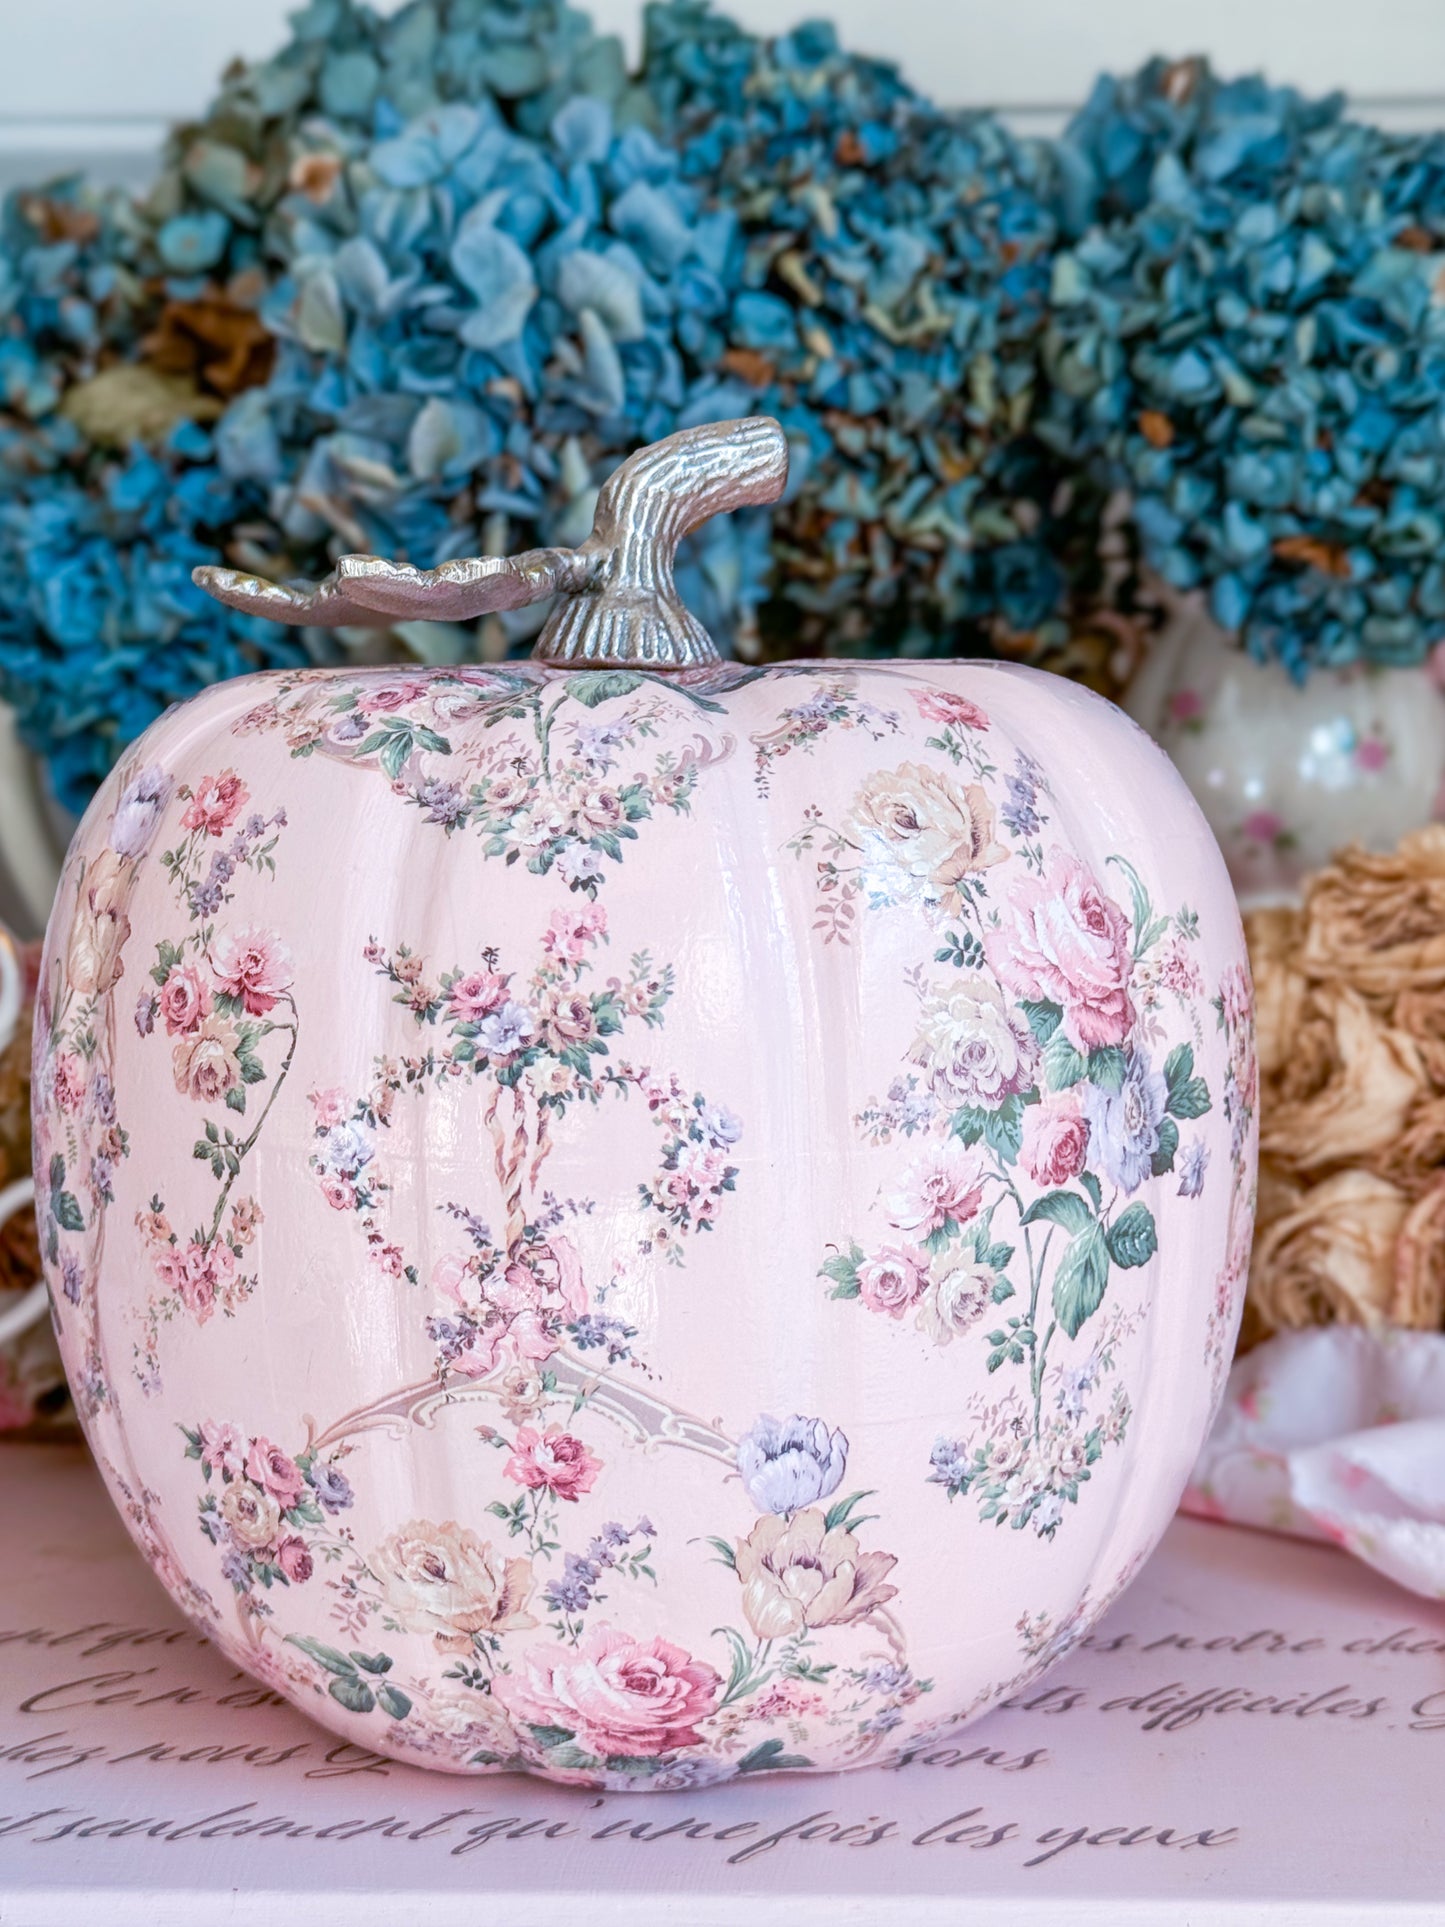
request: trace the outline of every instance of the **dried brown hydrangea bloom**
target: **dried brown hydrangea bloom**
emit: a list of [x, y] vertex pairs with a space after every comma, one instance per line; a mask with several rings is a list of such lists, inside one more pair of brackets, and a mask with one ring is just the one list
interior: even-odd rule
[[1258, 910], [1245, 916], [1257, 997], [1261, 1083], [1261, 1172], [1246, 1337], [1260, 1337], [1272, 1329], [1337, 1321], [1445, 1328], [1445, 824], [1406, 835], [1395, 851], [1379, 856], [1353, 847], [1309, 880], [1301, 908]]

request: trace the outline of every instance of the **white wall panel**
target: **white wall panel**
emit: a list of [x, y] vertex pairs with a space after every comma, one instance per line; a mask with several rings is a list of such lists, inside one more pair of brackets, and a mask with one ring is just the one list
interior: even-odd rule
[[[1151, 52], [1206, 52], [1225, 70], [1262, 68], [1314, 90], [1339, 86], [1371, 101], [1386, 97], [1421, 108], [1445, 95], [1445, 0], [1110, 0], [802, 0], [734, 0], [728, 11], [759, 29], [826, 12], [836, 19], [851, 45], [898, 59], [910, 76], [944, 101], [1012, 105], [1061, 104], [1076, 101], [1101, 67], [1131, 67]], [[198, 106], [229, 56], [262, 54], [282, 37], [288, 0], [0, 0], [0, 117], [8, 144], [40, 135], [45, 121], [110, 121], [109, 135], [93, 128], [91, 140], [123, 138], [116, 127], [170, 118]], [[593, 0], [594, 18], [636, 43], [640, 0]]]

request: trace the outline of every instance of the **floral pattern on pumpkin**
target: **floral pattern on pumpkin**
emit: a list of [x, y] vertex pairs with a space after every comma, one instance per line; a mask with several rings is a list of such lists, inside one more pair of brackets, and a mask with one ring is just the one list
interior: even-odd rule
[[[845, 940], [857, 909], [919, 913], [940, 939], [932, 963], [953, 967], [945, 980], [918, 965], [906, 977], [917, 1004], [913, 1038], [900, 1077], [856, 1120], [865, 1140], [885, 1148], [910, 1139], [919, 1147], [887, 1188], [888, 1235], [872, 1244], [849, 1238], [822, 1261], [832, 1295], [918, 1332], [929, 1345], [978, 1344], [1004, 1390], [969, 1401], [967, 1432], [937, 1442], [926, 1477], [953, 1497], [971, 1496], [982, 1519], [1053, 1537], [1105, 1450], [1124, 1440], [1132, 1407], [1117, 1357], [1140, 1318], [1107, 1303], [1115, 1275], [1151, 1263], [1159, 1247], [1154, 1215], [1137, 1194], [1146, 1182], [1177, 1171], [1179, 1195], [1193, 1199], [1204, 1189], [1208, 1152], [1187, 1128], [1211, 1109], [1210, 1091], [1195, 1070], [1199, 971], [1188, 952], [1199, 936], [1194, 913], [1158, 914], [1138, 873], [1120, 856], [1110, 859], [1130, 892], [1127, 910], [1078, 856], [1044, 842], [1043, 775], [1019, 761], [1002, 806], [995, 802], [997, 772], [978, 747], [990, 724], [977, 705], [937, 692], [920, 692], [919, 707], [944, 730], [933, 742], [963, 768], [958, 779], [913, 763], [866, 779], [843, 831], [828, 833], [816, 868], [826, 907], [817, 920], [825, 941]], [[792, 846], [800, 857], [817, 848], [819, 831], [808, 826]], [[1097, 1318], [1086, 1355], [1076, 1349], [1085, 1327]]]
[[[722, 713], [722, 705], [681, 681], [666, 688], [639, 672], [619, 669], [550, 676], [527, 666], [382, 673], [348, 682], [299, 676], [278, 681], [274, 694], [236, 721], [238, 735], [280, 729], [294, 757], [328, 756], [380, 774], [422, 819], [448, 836], [474, 830], [486, 854], [544, 876], [555, 872], [573, 891], [595, 898], [611, 863], [619, 863], [641, 824], [661, 810], [687, 815], [702, 770], [731, 752], [730, 738], [715, 747], [702, 738], [684, 750], [662, 749], [647, 759], [646, 746], [682, 700], [706, 719]], [[489, 735], [459, 752], [450, 731], [479, 721]], [[635, 697], [624, 710], [599, 721], [591, 712], [619, 697]]]
[[821, 677], [815, 688], [799, 701], [784, 709], [773, 727], [752, 736], [756, 790], [761, 797], [769, 795], [774, 765], [796, 750], [811, 754], [830, 729], [861, 731], [876, 743], [900, 729], [900, 715], [870, 702], [861, 696], [853, 679], [834, 673]]
[[45, 1260], [60, 1289], [54, 1295], [58, 1325], [79, 1322], [76, 1350], [85, 1360], [80, 1371], [71, 1366], [72, 1389], [82, 1416], [90, 1419], [113, 1398], [112, 1372], [100, 1343], [94, 1299], [118, 1165], [130, 1155], [131, 1135], [118, 1116], [114, 1081], [115, 1039], [114, 997], [131, 933], [129, 910], [138, 879], [175, 792], [173, 777], [155, 765], [118, 775], [118, 794], [102, 849], [65, 879], [61, 894], [74, 890], [74, 906], [64, 957], [54, 958], [35, 999], [34, 1148], [38, 1184], [36, 1218]]
[[263, 1215], [255, 1199], [235, 1192], [288, 1076], [299, 1038], [293, 958], [276, 932], [259, 923], [229, 923], [225, 917], [241, 873], [275, 877], [275, 851], [287, 820], [284, 808], [267, 815], [251, 808], [247, 785], [227, 769], [176, 789], [182, 836], [158, 857], [186, 923], [155, 943], [155, 961], [134, 1010], [134, 1027], [149, 1048], [168, 1044], [175, 1091], [202, 1112], [192, 1155], [208, 1167], [218, 1190], [207, 1218], [184, 1233], [173, 1229], [164, 1199], [155, 1195], [135, 1222], [156, 1279], [135, 1348], [135, 1371], [148, 1394], [160, 1389], [160, 1331], [181, 1315], [204, 1325], [217, 1311], [232, 1317], [259, 1282], [248, 1258]]
[[707, 1539], [717, 1559], [739, 1579], [742, 1624], [720, 1628], [729, 1666], [718, 1700], [715, 1742], [720, 1751], [747, 1744], [739, 1770], [811, 1766], [808, 1756], [788, 1754], [779, 1735], [754, 1743], [757, 1723], [784, 1721], [790, 1742], [798, 1743], [810, 1724], [847, 1731], [846, 1752], [855, 1760], [872, 1757], [932, 1683], [915, 1677], [907, 1663], [904, 1636], [891, 1608], [898, 1595], [894, 1554], [865, 1548], [860, 1535], [872, 1520], [858, 1512], [873, 1493], [856, 1490], [836, 1498], [845, 1478], [849, 1444], [844, 1434], [821, 1419], [795, 1414], [783, 1420], [763, 1414], [737, 1444], [737, 1464], [742, 1483], [759, 1516], [747, 1534]]
[[266, 1437], [250, 1437], [235, 1423], [205, 1420], [193, 1427], [181, 1426], [187, 1458], [199, 1461], [205, 1488], [198, 1502], [200, 1531], [220, 1551], [220, 1572], [250, 1616], [263, 1619], [272, 1613], [264, 1595], [276, 1586], [301, 1586], [311, 1580], [319, 1562], [334, 1562], [349, 1555], [351, 1544], [337, 1520], [353, 1505], [353, 1490], [339, 1464], [340, 1452], [326, 1457], [309, 1448], [294, 1458]]
[[337, 1088], [310, 1093], [317, 1144], [308, 1161], [329, 1206], [358, 1215], [370, 1255], [384, 1273], [419, 1285], [419, 1271], [384, 1227], [386, 1181], [376, 1151], [402, 1093], [478, 1079], [489, 1092], [484, 1118], [506, 1219], [496, 1230], [459, 1200], [442, 1205], [465, 1235], [465, 1248], [442, 1255], [428, 1280], [438, 1301], [427, 1323], [440, 1375], [477, 1379], [518, 1361], [540, 1366], [566, 1342], [581, 1351], [602, 1348], [614, 1364], [626, 1357], [629, 1328], [592, 1310], [574, 1243], [561, 1228], [571, 1216], [591, 1214], [596, 1201], [558, 1200], [540, 1186], [556, 1126], [573, 1108], [636, 1092], [663, 1136], [656, 1172], [638, 1183], [640, 1225], [634, 1253], [682, 1264], [685, 1240], [713, 1229], [722, 1200], [735, 1189], [739, 1168], [729, 1160], [742, 1128], [731, 1112], [686, 1089], [676, 1075], [613, 1059], [610, 1044], [632, 1022], [658, 1029], [673, 991], [673, 971], [635, 953], [625, 974], [593, 983], [597, 952], [609, 939], [604, 905], [554, 912], [544, 938], [542, 959], [524, 983], [488, 948], [474, 965], [433, 973], [405, 944], [390, 952], [373, 941], [364, 953], [419, 1028], [436, 1030], [443, 1041], [420, 1054], [380, 1057], [371, 1087], [351, 1104]]
[[[1226, 973], [1213, 1003], [1218, 1027], [1228, 1047], [1222, 1107], [1230, 1128], [1230, 1178], [1229, 1224], [1226, 1260], [1218, 1279], [1207, 1323], [1205, 1353], [1216, 1401], [1222, 1396], [1231, 1362], [1238, 1309], [1249, 1270], [1256, 1192], [1250, 1171], [1254, 1120], [1259, 1098], [1259, 1076], [1252, 987], [1246, 967], [1236, 963]], [[1194, 1181], [1192, 1166], [1181, 1180], [1180, 1191]], [[1198, 1182], [1203, 1183], [1203, 1167], [1200, 1163]]]
[[[811, 1767], [810, 1756], [790, 1751], [817, 1725], [846, 1732], [849, 1758], [873, 1758], [932, 1684], [912, 1674], [896, 1617], [895, 1556], [863, 1546], [865, 1490], [837, 1497], [847, 1468], [848, 1440], [819, 1418], [762, 1416], [735, 1445], [736, 1470], [758, 1516], [747, 1530], [703, 1541], [738, 1582], [739, 1622], [717, 1629], [719, 1665], [659, 1635], [645, 1637], [614, 1625], [605, 1609], [628, 1587], [657, 1585], [655, 1527], [645, 1518], [627, 1526], [605, 1516], [605, 1458], [584, 1440], [588, 1402], [571, 1402], [565, 1424], [548, 1419], [554, 1393], [540, 1382], [513, 1394], [515, 1429], [478, 1426], [479, 1447], [499, 1455], [501, 1481], [517, 1492], [488, 1503], [493, 1532], [415, 1518], [364, 1551], [347, 1520], [356, 1494], [341, 1461], [358, 1449], [328, 1434], [294, 1455], [233, 1423], [208, 1420], [182, 1429], [186, 1456], [201, 1466], [198, 1522], [246, 1626], [257, 1670], [325, 1692], [352, 1713], [384, 1715], [390, 1742], [419, 1755], [507, 1769], [535, 1768], [599, 1785], [695, 1785], [754, 1771]], [[329, 1596], [329, 1636], [287, 1633], [283, 1658], [269, 1629], [275, 1592], [313, 1584]], [[388, 1636], [423, 1636], [437, 1663], [412, 1674], [400, 1671]]]

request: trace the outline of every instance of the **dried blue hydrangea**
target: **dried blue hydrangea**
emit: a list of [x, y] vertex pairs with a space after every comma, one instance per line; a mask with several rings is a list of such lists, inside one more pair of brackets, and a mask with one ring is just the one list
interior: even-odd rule
[[[957, 123], [916, 98], [889, 68], [843, 55], [825, 28], [766, 43], [687, 3], [652, 8], [642, 76], [629, 83], [616, 43], [550, 0], [426, 0], [385, 21], [346, 0], [316, 0], [275, 59], [229, 75], [205, 121], [176, 131], [157, 188], [110, 220], [127, 288], [88, 358], [40, 356], [57, 395], [71, 385], [75, 422], [38, 410], [43, 455], [11, 497], [9, 583], [0, 583], [0, 675], [68, 801], [77, 801], [155, 705], [213, 673], [282, 659], [296, 644], [199, 607], [182, 579], [208, 553], [273, 574], [318, 574], [340, 550], [366, 546], [428, 565], [454, 554], [580, 539], [599, 483], [627, 450], [690, 422], [773, 405], [795, 437], [797, 488], [771, 547], [765, 515], [712, 524], [681, 561], [683, 593], [722, 638], [752, 631], [760, 603], [778, 647], [963, 647], [998, 609], [1019, 630], [1048, 618], [1064, 588], [1020, 431], [1032, 402], [1025, 342], [1042, 321], [1049, 225], [1023, 155], [986, 119]], [[165, 415], [166, 396], [94, 383], [101, 354], [161, 371], [193, 395], [187, 419], [130, 453], [100, 403]], [[57, 632], [45, 575], [59, 550], [25, 534], [42, 497], [52, 525], [85, 532], [64, 593], [71, 619]], [[478, 638], [428, 629], [394, 643], [432, 654], [474, 650]], [[486, 648], [523, 647], [541, 612], [502, 618]], [[115, 498], [147, 505], [118, 517]]]
[[694, 3], [650, 8], [644, 73], [681, 150], [684, 174], [737, 212], [744, 243], [738, 284], [731, 292], [717, 361], [742, 388], [748, 407], [777, 414], [795, 444], [794, 475], [786, 505], [773, 516], [774, 602], [765, 615], [784, 646], [962, 653], [986, 646], [995, 625], [1047, 640], [1069, 594], [1054, 506], [1061, 475], [1053, 454], [1030, 435], [1056, 231], [1052, 166], [1040, 147], [1015, 140], [988, 114], [945, 114], [909, 89], [891, 66], [845, 54], [825, 23], [762, 42]]
[[557, 0], [417, 0], [386, 19], [349, 0], [313, 0], [276, 57], [229, 74], [202, 121], [175, 130], [158, 183], [142, 201], [68, 185], [10, 199], [0, 220], [0, 685], [72, 805], [159, 707], [220, 674], [355, 647], [441, 656], [524, 648], [538, 612], [493, 621], [481, 635], [420, 625], [386, 638], [291, 636], [205, 605], [187, 582], [193, 562], [220, 558], [270, 574], [318, 575], [341, 550], [366, 546], [428, 565], [450, 555], [579, 539], [598, 484], [626, 451], [688, 422], [766, 407], [785, 420], [796, 454], [790, 495], [776, 512], [711, 525], [682, 568], [685, 594], [717, 634], [771, 650], [1060, 651], [1081, 611], [1133, 591], [1131, 573], [1101, 566], [1105, 504], [1127, 488], [1150, 560], [1174, 583], [1207, 587], [1220, 618], [1301, 672], [1313, 660], [1416, 660], [1440, 630], [1439, 528], [1441, 142], [1391, 138], [1343, 123], [1338, 105], [1162, 62], [1100, 88], [1053, 149], [1013, 140], [988, 116], [940, 113], [883, 64], [844, 54], [823, 25], [763, 40], [690, 0], [650, 6], [642, 70], [629, 77], [617, 42]]
[[1048, 432], [1063, 453], [1129, 490], [1146, 559], [1174, 586], [1206, 590], [1214, 616], [1261, 657], [1279, 659], [1301, 676], [1315, 663], [1417, 663], [1445, 628], [1445, 137], [1389, 135], [1345, 120], [1339, 98], [1312, 101], [1257, 79], [1221, 83], [1201, 63], [1152, 64], [1127, 82], [1102, 81], [1060, 145], [1061, 218], [1077, 238], [1054, 259], [1046, 364]]
[[[490, 105], [448, 104], [384, 140], [357, 147], [320, 196], [293, 192], [278, 205], [269, 231], [285, 263], [261, 310], [279, 348], [271, 379], [233, 404], [215, 434], [219, 467], [266, 503], [285, 553], [365, 546], [430, 566], [457, 554], [580, 541], [589, 530], [597, 485], [624, 451], [690, 423], [736, 412], [736, 399], [695, 350], [726, 310], [740, 246], [736, 219], [682, 180], [676, 153], [638, 125], [619, 131], [605, 102], [583, 95], [557, 111], [545, 142], [516, 133]], [[760, 595], [766, 548], [723, 523], [692, 556], [704, 613], [725, 626]], [[540, 615], [531, 609], [498, 620], [511, 641], [533, 634]]]
[[[80, 808], [121, 747], [169, 703], [220, 677], [298, 659], [295, 635], [217, 611], [187, 580], [195, 562], [253, 553], [280, 567], [320, 568], [355, 535], [417, 557], [455, 551], [447, 510], [468, 451], [486, 447], [518, 504], [537, 495], [515, 393], [495, 398], [489, 429], [436, 374], [443, 342], [424, 298], [400, 301], [388, 328], [372, 326], [369, 258], [345, 283], [338, 320], [343, 335], [357, 322], [358, 359], [408, 337], [394, 373], [374, 395], [352, 380], [347, 346], [320, 315], [336, 281], [327, 267], [302, 272], [309, 294], [292, 326], [285, 319], [295, 241], [336, 253], [349, 238], [378, 250], [383, 283], [408, 251], [443, 276], [461, 202], [441, 180], [393, 191], [381, 174], [404, 168], [407, 121], [465, 95], [483, 103], [494, 131], [592, 121], [627, 90], [620, 49], [571, 9], [539, 0], [415, 4], [389, 20], [343, 0], [319, 0], [294, 19], [292, 40], [274, 59], [230, 73], [203, 122], [175, 130], [158, 184], [142, 201], [69, 183], [6, 199], [0, 229], [0, 683], [66, 805]], [[562, 434], [539, 459], [565, 504], [587, 491]], [[332, 522], [296, 506], [295, 485], [325, 472]], [[488, 289], [485, 244], [464, 260], [475, 287], [453, 280], [453, 292], [472, 306]], [[375, 209], [389, 192], [401, 224], [373, 243], [357, 208]], [[617, 357], [591, 324], [585, 373], [610, 382]], [[463, 548], [505, 532], [481, 510]], [[395, 486], [381, 489], [366, 452], [397, 466]], [[603, 471], [637, 439], [631, 428], [600, 459]], [[327, 660], [335, 640], [308, 634], [309, 654]], [[466, 638], [413, 637], [431, 649], [465, 646]], [[373, 177], [359, 155], [391, 155]], [[731, 558], [719, 553], [714, 572], [727, 587]], [[261, 316], [277, 315], [279, 344]], [[567, 185], [550, 190], [560, 213]]]

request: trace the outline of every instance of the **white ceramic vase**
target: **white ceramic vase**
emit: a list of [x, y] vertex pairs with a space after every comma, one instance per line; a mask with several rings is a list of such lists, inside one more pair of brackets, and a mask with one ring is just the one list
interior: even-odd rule
[[1132, 684], [1124, 706], [1169, 754], [1201, 805], [1226, 858], [1238, 896], [1245, 907], [1293, 899], [1304, 876], [1351, 842], [1382, 850], [1439, 813], [1445, 764], [1445, 700], [1436, 666], [1318, 670], [1301, 686], [1280, 665], [1257, 663], [1201, 611], [1186, 604], [1179, 607]]

